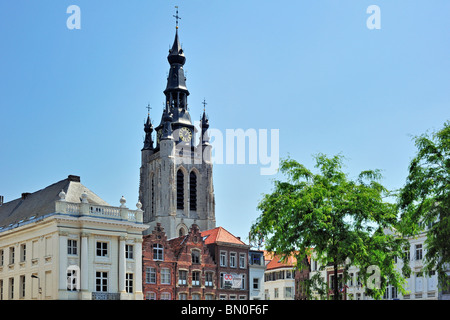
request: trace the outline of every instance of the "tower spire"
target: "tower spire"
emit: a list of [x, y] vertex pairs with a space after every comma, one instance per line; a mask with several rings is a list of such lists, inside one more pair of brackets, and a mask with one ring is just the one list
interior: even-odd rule
[[144, 126], [144, 130], [146, 134], [145, 137], [144, 144], [144, 148], [141, 150], [154, 150], [152, 137], [153, 127], [150, 117], [150, 112], [151, 108], [149, 103], [147, 107], [146, 107], [148, 110], [148, 115], [147, 120]]

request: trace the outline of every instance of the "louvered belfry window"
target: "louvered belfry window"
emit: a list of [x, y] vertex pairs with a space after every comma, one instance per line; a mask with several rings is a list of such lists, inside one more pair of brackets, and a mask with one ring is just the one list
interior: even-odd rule
[[180, 168], [177, 173], [177, 209], [184, 209], [184, 175], [182, 170]]
[[196, 211], [197, 209], [197, 175], [194, 173], [196, 172], [191, 172], [190, 175], [190, 210], [192, 211]]

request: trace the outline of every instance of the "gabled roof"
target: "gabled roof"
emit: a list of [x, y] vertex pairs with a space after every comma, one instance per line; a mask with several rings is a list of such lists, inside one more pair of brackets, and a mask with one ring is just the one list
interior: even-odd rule
[[267, 265], [266, 270], [276, 269], [278, 268], [295, 267], [297, 260], [294, 256], [289, 256], [286, 260], [282, 261], [281, 260], [281, 255], [272, 255], [272, 259]]
[[204, 240], [207, 245], [210, 244], [219, 242], [226, 243], [236, 244], [241, 245], [245, 245], [246, 247], [246, 244], [238, 238], [222, 227], [216, 227], [216, 228], [200, 232]]
[[37, 218], [48, 214], [55, 213], [55, 201], [60, 200], [59, 194], [62, 190], [66, 193], [65, 200], [72, 203], [81, 203], [81, 197], [82, 193], [86, 192], [88, 196], [87, 200], [90, 204], [110, 206], [109, 204], [103, 200], [85, 186], [81, 184], [79, 176], [68, 176], [68, 178], [64, 179], [36, 192], [32, 193], [23, 194], [22, 197], [3, 204], [0, 208], [0, 227], [7, 227], [12, 224], [16, 224], [31, 218]]

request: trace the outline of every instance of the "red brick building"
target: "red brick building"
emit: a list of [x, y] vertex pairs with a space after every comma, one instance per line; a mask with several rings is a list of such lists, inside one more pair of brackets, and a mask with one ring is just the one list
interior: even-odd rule
[[216, 292], [217, 299], [222, 300], [249, 300], [249, 281], [248, 256], [250, 247], [222, 227], [218, 227], [213, 229], [201, 232], [201, 234], [216, 265], [216, 273], [218, 278], [218, 282]]
[[168, 241], [163, 228], [158, 224], [154, 229], [151, 234], [144, 236], [142, 249], [143, 259], [142, 257], [143, 265], [142, 272], [144, 298], [147, 300], [174, 300], [176, 296], [175, 286], [176, 276], [176, 260], [175, 255]]
[[170, 247], [172, 248], [176, 261], [176, 271], [175, 291], [177, 300], [216, 300], [216, 295], [217, 279], [216, 266], [209, 253], [207, 246], [203, 240], [197, 225], [193, 225], [188, 233], [184, 236], [169, 240]]
[[223, 228], [220, 227], [201, 232], [198, 226], [194, 224], [186, 235], [168, 240], [164, 230], [161, 225], [157, 224], [152, 233], [143, 237], [143, 288], [145, 299], [152, 300], [216, 300], [220, 299], [227, 300], [249, 300], [249, 287], [248, 256], [249, 246]]

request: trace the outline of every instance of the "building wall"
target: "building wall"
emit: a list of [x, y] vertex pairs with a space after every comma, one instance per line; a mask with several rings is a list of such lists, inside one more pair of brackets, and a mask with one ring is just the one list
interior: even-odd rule
[[[0, 284], [3, 290], [2, 299], [91, 299], [95, 298], [96, 286], [96, 271], [107, 272], [108, 287], [107, 294], [115, 294], [114, 299], [142, 299], [142, 264], [141, 260], [142, 242], [142, 232], [146, 227], [133, 221], [105, 218], [98, 214], [93, 216], [87, 212], [75, 212], [67, 213], [64, 209], [62, 213], [50, 215], [46, 217], [0, 233], [0, 254], [3, 249], [3, 263], [0, 267]], [[107, 243], [107, 257], [101, 257], [96, 255], [96, 243], [100, 241]], [[74, 271], [75, 291], [67, 291], [68, 281], [67, 273], [69, 269]], [[132, 292], [126, 293], [126, 273], [133, 274]], [[68, 254], [68, 240], [77, 241], [76, 254]], [[125, 247], [128, 243], [133, 249], [133, 259], [125, 259]], [[10, 261], [10, 248], [14, 248], [15, 257], [14, 264]], [[10, 285], [11, 279], [14, 279], [14, 290], [11, 296]], [[23, 244], [26, 251], [25, 259], [21, 262]], [[135, 212], [123, 209], [124, 217]], [[60, 202], [59, 208], [64, 207], [65, 203]], [[25, 278], [25, 286], [21, 285]], [[101, 296], [97, 298], [106, 298]]]
[[[252, 249], [249, 253], [249, 300], [265, 300], [264, 290], [265, 288], [264, 283], [264, 275], [266, 267], [264, 259], [264, 255], [262, 251], [252, 251]], [[260, 257], [259, 264], [252, 260], [252, 255], [257, 255]], [[255, 288], [254, 279], [259, 282], [257, 288]]]
[[[295, 270], [291, 267], [287, 267], [285, 268], [279, 268], [270, 270], [266, 270], [265, 275], [265, 281], [264, 285], [265, 295], [266, 300], [294, 300], [295, 296]], [[284, 278], [276, 278], [282, 274]]]
[[[249, 282], [248, 259], [248, 246], [244, 246], [224, 243], [215, 243], [208, 245], [209, 250], [212, 254], [217, 267], [218, 283], [216, 295], [219, 300], [249, 300]], [[228, 289], [224, 287], [223, 276], [226, 274], [237, 274], [243, 276], [243, 288], [232, 288]], [[232, 253], [236, 254], [236, 267], [230, 266], [230, 254]], [[239, 265], [239, 259], [241, 253], [245, 258], [244, 268]], [[222, 252], [226, 254], [226, 262], [221, 264], [220, 257]]]

